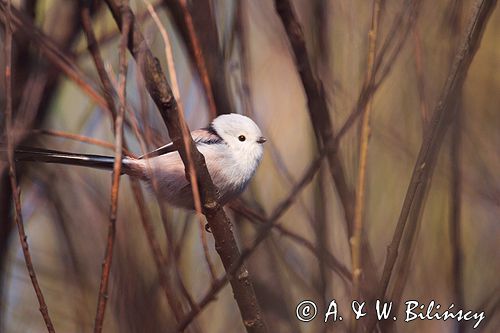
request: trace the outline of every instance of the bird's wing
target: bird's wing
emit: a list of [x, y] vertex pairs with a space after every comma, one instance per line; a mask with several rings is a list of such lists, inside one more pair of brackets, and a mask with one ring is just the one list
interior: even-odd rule
[[197, 143], [214, 144], [223, 142], [223, 140], [217, 133], [213, 128], [209, 127], [208, 128], [196, 130], [191, 132], [191, 135], [194, 141]]
[[[223, 139], [210, 127], [208, 128], [195, 130], [190, 133], [195, 143], [214, 144], [223, 142]], [[170, 143], [165, 145], [143, 155], [138, 158], [143, 159], [152, 157], [166, 154], [171, 152], [176, 151], [176, 149], [173, 144], [174, 143]]]

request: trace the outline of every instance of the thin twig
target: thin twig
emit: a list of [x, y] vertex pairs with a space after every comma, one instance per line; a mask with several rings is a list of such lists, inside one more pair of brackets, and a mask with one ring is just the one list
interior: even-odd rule
[[181, 305], [174, 292], [175, 287], [171, 282], [168, 272], [169, 263], [166, 256], [162, 253], [160, 245], [156, 236], [146, 204], [143, 193], [137, 180], [131, 179], [131, 185], [134, 196], [139, 209], [142, 224], [148, 240], [155, 264], [157, 268], [159, 276], [159, 281], [160, 285], [164, 291], [166, 298], [177, 321], [182, 318], [182, 310]]
[[[93, 100], [102, 108], [107, 109], [107, 104], [105, 100], [93, 86], [90, 79], [76, 66], [66, 54], [57, 47], [56, 43], [47, 36], [19, 11], [12, 7], [12, 25], [21, 32], [27, 35], [38, 46], [40, 50], [47, 58], [51, 62], [64, 73], [73, 81]], [[0, 12], [5, 15], [5, 2], [0, 0]]]
[[[371, 131], [370, 122], [373, 98], [369, 98], [363, 113], [360, 138], [358, 179], [357, 183], [354, 213], [353, 228], [353, 235], [350, 240], [352, 255], [352, 266], [353, 278], [352, 299], [355, 300], [359, 299], [361, 287], [362, 265], [363, 219], [365, 202], [366, 174], [367, 160], [369, 139]], [[373, 84], [374, 76], [374, 66], [378, 33], [378, 28], [380, 16], [381, 0], [374, 0], [373, 2], [371, 26], [368, 34], [369, 44], [368, 50], [367, 71], [365, 79], [365, 85], [369, 86]], [[351, 330], [355, 332], [358, 321], [352, 315], [351, 320]]]
[[[314, 244], [302, 236], [293, 231], [288, 229], [282, 225], [278, 224], [274, 224], [272, 227], [282, 235], [287, 237], [307, 249], [315, 256], [319, 259], [323, 255], [326, 264], [342, 278], [348, 281], [352, 281], [352, 274], [336, 257], [327, 250], [322, 253]], [[230, 203], [230, 208], [235, 212], [242, 215], [250, 221], [258, 223], [261, 225], [269, 223], [269, 219], [263, 216], [254, 210], [251, 209], [247, 206], [237, 202]]]
[[[120, 37], [121, 33], [113, 29], [111, 30], [100, 33], [96, 40], [98, 45], [105, 47], [111, 43], [115, 41], [115, 39]], [[144, 10], [136, 15], [136, 21], [141, 24], [146, 24], [151, 17], [148, 10]], [[74, 56], [77, 61], [81, 60], [89, 54], [85, 50], [77, 49], [75, 52]], [[161, 0], [153, 3], [153, 8], [159, 9], [163, 4]]]
[[11, 17], [12, 9], [10, 0], [8, 0], [5, 13], [5, 43], [4, 47], [5, 65], [4, 71], [5, 79], [5, 131], [7, 139], [7, 145], [8, 165], [10, 182], [15, 209], [15, 219], [25, 262], [29, 275], [39, 303], [39, 308], [47, 328], [48, 332], [55, 332], [42, 291], [39, 285], [32, 261], [27, 240], [27, 236], [25, 232], [21, 209], [21, 205], [20, 192], [18, 187], [14, 159], [14, 139], [12, 129], [12, 49], [12, 30]]
[[128, 5], [127, 0], [122, 0], [122, 23], [119, 59], [120, 68], [119, 81], [119, 89], [118, 94], [120, 102], [115, 121], [115, 146], [114, 163], [112, 175], [111, 204], [105, 257], [102, 270], [97, 309], [94, 328], [94, 332], [98, 333], [102, 332], [106, 306], [108, 297], [108, 289], [113, 253], [116, 229], [116, 223], [118, 207], [118, 198], [122, 159], [123, 133], [123, 123], [126, 106], [126, 78], [128, 66], [127, 65], [127, 55], [126, 51], [129, 34], [131, 27], [131, 19], [130, 14], [126, 9]]
[[[411, 211], [420, 211], [423, 202], [421, 198], [425, 195], [441, 144], [450, 121], [454, 114], [452, 107], [457, 93], [463, 85], [472, 60], [479, 46], [486, 23], [496, 4], [496, 0], [477, 0], [473, 6], [471, 18], [465, 34], [444, 87], [440, 98], [434, 110], [430, 124], [429, 130], [424, 138], [412, 175], [393, 237], [388, 249], [377, 298], [381, 300], [385, 297], [397, 258], [400, 244]], [[370, 316], [368, 328], [372, 331], [376, 323], [376, 319]], [[413, 205], [416, 201], [420, 205]]]
[[202, 84], [205, 90], [210, 117], [212, 118], [224, 113], [230, 113], [232, 109], [225, 72], [225, 59], [221, 50], [218, 31], [215, 17], [214, 2], [209, 0], [198, 0], [194, 2], [183, 0], [163, 0], [164, 5], [170, 10], [172, 20], [185, 43], [190, 55], [192, 61], [198, 72]]
[[[94, 138], [82, 135], [57, 130], [45, 129], [33, 129], [32, 133], [67, 139], [85, 143], [105, 148], [114, 150], [115, 145], [109, 142]], [[136, 159], [136, 155], [124, 147], [122, 153], [125, 155]]]
[[[206, 234], [204, 227], [204, 220], [202, 214], [202, 210], [200, 194], [198, 184], [189, 146], [187, 143], [188, 140], [184, 140], [185, 144], [185, 148], [187, 152], [190, 182], [192, 190], [194, 205], [199, 224], [199, 228], [200, 232], [205, 259], [213, 282], [217, 278], [216, 271], [209, 254], [208, 245]], [[149, 11], [162, 36], [165, 46], [165, 51], [168, 67], [168, 71], [170, 75], [172, 87], [172, 91], [178, 104], [180, 114], [184, 116], [183, 105], [180, 99], [180, 93], [170, 41], [168, 34], [151, 4], [144, 0]], [[189, 136], [188, 128], [183, 126], [183, 136]]]
[[92, 56], [98, 74], [101, 82], [105, 100], [114, 120], [116, 119], [117, 115], [114, 99], [114, 90], [111, 81], [106, 72], [104, 62], [101, 56], [101, 53], [92, 27], [89, 2], [85, 0], [81, 0], [81, 20], [83, 29], [87, 39], [87, 47]]
[[[205, 90], [205, 94], [210, 114], [212, 118], [217, 117], [217, 110], [213, 94], [207, 67], [201, 46], [194, 26], [193, 19], [189, 10], [188, 5], [186, 0], [176, 0], [175, 6], [180, 9], [186, 30], [192, 52], [194, 57], [195, 63], [199, 73], [202, 84]], [[217, 45], [213, 45], [213, 47], [220, 47]], [[205, 13], [205, 15], [210, 15], [209, 13]]]

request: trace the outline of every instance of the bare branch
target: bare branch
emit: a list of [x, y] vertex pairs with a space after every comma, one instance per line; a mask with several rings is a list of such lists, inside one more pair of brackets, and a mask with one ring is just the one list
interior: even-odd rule
[[[353, 234], [350, 240], [352, 255], [352, 266], [353, 278], [352, 299], [355, 300], [359, 299], [361, 287], [362, 268], [362, 252], [364, 239], [363, 234], [363, 224], [365, 200], [366, 176], [366, 171], [368, 156], [368, 149], [369, 139], [371, 132], [370, 121], [373, 99], [370, 97], [362, 116], [359, 155], [358, 184], [357, 182], [353, 227]], [[365, 85], [368, 86], [372, 85], [374, 80], [374, 68], [381, 6], [381, 0], [374, 0], [373, 2], [371, 26], [368, 35], [369, 41], [367, 67], [365, 79]], [[351, 329], [355, 333], [357, 325], [357, 320], [351, 317]]]
[[[130, 12], [126, 10], [128, 7], [128, 0], [122, 0], [121, 9], [122, 21], [119, 57], [120, 72], [119, 73], [119, 89], [118, 94], [120, 102], [118, 110], [115, 120], [115, 141], [114, 162], [112, 176], [111, 203], [109, 220], [107, 241], [102, 271], [94, 329], [94, 333], [101, 333], [102, 329], [108, 297], [108, 287], [112, 261], [116, 230], [116, 225], [118, 206], [118, 199], [120, 178], [121, 174], [122, 158], [123, 134], [123, 124], [126, 107], [126, 79], [128, 66], [127, 65], [127, 53], [126, 53], [128, 38], [131, 27], [131, 22]], [[107, 87], [109, 96], [111, 88], [109, 79], [102, 81], [108, 83]]]
[[42, 291], [39, 285], [32, 261], [27, 240], [27, 236], [25, 232], [21, 209], [21, 205], [20, 192], [18, 187], [14, 159], [14, 149], [15, 143], [12, 128], [12, 33], [13, 35], [11, 18], [12, 9], [10, 0], [8, 0], [4, 11], [5, 17], [5, 42], [4, 46], [5, 58], [4, 76], [5, 80], [5, 130], [7, 141], [8, 166], [10, 182], [15, 209], [15, 219], [25, 262], [29, 275], [39, 303], [39, 308], [47, 328], [48, 332], [55, 332]]

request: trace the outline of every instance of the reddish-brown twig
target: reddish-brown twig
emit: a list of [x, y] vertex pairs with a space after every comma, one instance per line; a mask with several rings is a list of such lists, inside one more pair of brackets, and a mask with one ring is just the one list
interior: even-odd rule
[[8, 0], [5, 12], [5, 43], [4, 47], [5, 55], [5, 66], [4, 70], [5, 80], [5, 131], [7, 138], [7, 144], [8, 166], [10, 182], [15, 209], [15, 220], [24, 257], [26, 266], [39, 303], [39, 309], [41, 313], [48, 331], [55, 332], [42, 291], [39, 285], [32, 261], [27, 240], [27, 236], [24, 229], [24, 224], [22, 216], [21, 207], [20, 192], [17, 186], [17, 180], [14, 162], [14, 138], [12, 130], [12, 41], [11, 8], [11, 1]]
[[[30, 39], [38, 45], [41, 51], [47, 58], [50, 61], [72, 80], [100, 106], [107, 109], [107, 105], [105, 100], [95, 89], [85, 74], [58, 48], [54, 42], [35, 26], [20, 12], [14, 8], [12, 8], [12, 23], [17, 29], [30, 37]], [[3, 0], [0, 3], [0, 11], [5, 13]]]
[[[199, 188], [189, 146], [185, 138], [185, 148], [187, 152], [189, 170], [189, 174], [195, 209], [198, 219], [200, 232], [205, 259], [207, 264], [213, 282], [216, 278], [216, 271], [209, 254], [207, 238], [204, 228], [204, 221], [202, 213], [201, 201]], [[177, 77], [170, 40], [167, 32], [151, 4], [146, 2], [146, 6], [159, 30], [164, 41], [166, 57], [172, 86], [172, 91], [178, 103], [180, 115], [183, 117], [184, 113], [183, 104], [180, 100], [180, 92], [178, 84]], [[184, 137], [189, 136], [189, 132], [186, 126], [183, 126], [182, 131]], [[181, 123], [185, 123], [184, 118]]]
[[129, 34], [131, 27], [131, 19], [129, 11], [127, 10], [128, 2], [123, 0], [122, 5], [122, 21], [119, 60], [120, 67], [118, 96], [120, 101], [118, 112], [115, 119], [115, 146], [114, 163], [112, 176], [111, 202], [107, 241], [99, 291], [98, 302], [94, 328], [94, 332], [98, 333], [102, 332], [106, 306], [108, 297], [108, 289], [113, 253], [116, 229], [116, 225], [118, 205], [118, 197], [121, 172], [122, 158], [123, 134], [123, 123], [126, 106], [126, 90], [127, 60], [127, 45]]
[[[170, 6], [174, 5], [180, 10], [190, 46], [193, 54], [194, 60], [198, 70], [203, 87], [204, 87], [210, 114], [212, 118], [217, 117], [217, 112], [207, 67], [201, 46], [194, 26], [193, 19], [189, 10], [188, 5], [186, 0], [175, 0], [176, 4], [170, 4]], [[213, 47], [218, 47], [218, 45], [214, 45]], [[165, 1], [168, 3], [172, 1]], [[209, 13], [205, 14], [209, 16]]]
[[226, 75], [224, 73], [225, 67], [223, 55], [219, 45], [218, 31], [214, 16], [213, 3], [209, 0], [200, 0], [188, 4], [189, 1], [183, 0], [163, 0], [163, 2], [172, 14], [171, 16], [175, 25], [183, 39], [189, 52], [192, 61], [198, 72], [202, 84], [206, 93], [207, 102], [210, 116], [213, 118], [219, 114], [231, 112], [231, 104], [227, 89]]
[[[359, 153], [359, 164], [354, 213], [353, 226], [353, 234], [350, 240], [352, 255], [353, 288], [352, 289], [352, 299], [355, 300], [359, 299], [361, 287], [362, 268], [363, 228], [363, 224], [365, 200], [366, 174], [368, 150], [368, 146], [371, 129], [370, 120], [372, 108], [372, 98], [369, 98], [362, 116]], [[371, 26], [368, 34], [369, 42], [367, 62], [367, 70], [365, 80], [365, 85], [369, 86], [373, 84], [374, 76], [374, 65], [376, 53], [376, 48], [381, 5], [381, 0], [374, 0], [373, 2]], [[351, 317], [351, 331], [356, 332], [357, 320]]]

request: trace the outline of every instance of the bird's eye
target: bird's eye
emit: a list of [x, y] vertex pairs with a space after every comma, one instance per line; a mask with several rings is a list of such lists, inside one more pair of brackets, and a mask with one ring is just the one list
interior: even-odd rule
[[244, 135], [240, 135], [238, 138], [240, 142], [241, 141], [242, 142], [246, 140], [246, 137]]

